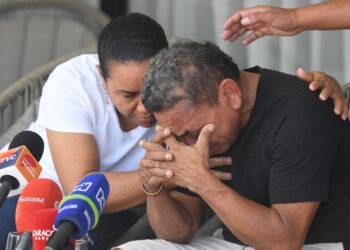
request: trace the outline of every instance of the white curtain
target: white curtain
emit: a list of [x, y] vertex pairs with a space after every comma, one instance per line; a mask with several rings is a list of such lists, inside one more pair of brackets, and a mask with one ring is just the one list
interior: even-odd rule
[[243, 1], [231, 0], [129, 0], [129, 12], [140, 12], [148, 15], [156, 19], [164, 28], [168, 36], [172, 36], [186, 38], [198, 41], [208, 40], [216, 43], [227, 53], [232, 56], [241, 68], [251, 67], [257, 65], [293, 74], [295, 73], [298, 67], [303, 67], [307, 70], [318, 70], [323, 71], [333, 76], [341, 83], [350, 82], [350, 30], [344, 31], [310, 31], [304, 32], [294, 37], [265, 37], [256, 41], [248, 46], [243, 46], [240, 39], [232, 43], [222, 41], [221, 36], [224, 21], [233, 13], [240, 8], [261, 5], [270, 5], [290, 8], [317, 3], [323, 1], [301, 0], [291, 1], [284, 0], [280, 1], [274, 0], [247, 0]]

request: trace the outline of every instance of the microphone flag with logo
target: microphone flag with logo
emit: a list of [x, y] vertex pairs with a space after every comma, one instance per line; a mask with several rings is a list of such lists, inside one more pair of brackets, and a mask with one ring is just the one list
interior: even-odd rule
[[[58, 208], [49, 208], [47, 209], [43, 209], [37, 212], [34, 217], [32, 236], [33, 246], [34, 250], [44, 250], [45, 247], [49, 239], [53, 234], [55, 232], [53, 224], [58, 212]], [[66, 250], [69, 248], [74, 249], [75, 244], [75, 240], [71, 240], [69, 246]]]
[[16, 228], [18, 232], [32, 231], [32, 226], [35, 213], [40, 210], [48, 208], [58, 208], [59, 204], [62, 199], [62, 192], [59, 186], [51, 179], [42, 178], [40, 179], [36, 179], [32, 181], [25, 187], [20, 195], [17, 203], [15, 216], [16, 224]]
[[9, 146], [9, 150], [1, 153], [0, 154], [0, 207], [7, 197], [18, 195], [22, 191], [26, 184], [32, 180], [37, 178], [41, 172], [42, 168], [38, 162], [43, 154], [44, 147], [44, 143], [41, 137], [33, 131], [22, 131], [14, 137]]
[[32, 242], [32, 235], [33, 225], [35, 214], [39, 211], [43, 209], [52, 208], [57, 208], [62, 198], [62, 194], [61, 190], [57, 184], [53, 181], [49, 179], [36, 179], [30, 182], [23, 190], [20, 195], [17, 203], [15, 217], [17, 233], [18, 231], [21, 235], [17, 244], [16, 249], [26, 249], [25, 245], [26, 246], [31, 246]]
[[50, 208], [52, 209], [43, 209], [37, 212], [34, 219], [33, 223], [32, 238], [33, 244], [33, 248], [36, 250], [43, 250], [45, 247], [48, 240], [52, 235], [54, 232], [53, 224], [58, 212], [58, 209], [54, 208]]
[[45, 249], [64, 249], [64, 248], [71, 238], [76, 239], [80, 239], [98, 224], [99, 217], [106, 203], [109, 193], [109, 184], [106, 177], [100, 173], [93, 173], [95, 174], [90, 174], [84, 177], [72, 191], [72, 192], [63, 199], [60, 204], [58, 213], [54, 224], [57, 231], [51, 239]]

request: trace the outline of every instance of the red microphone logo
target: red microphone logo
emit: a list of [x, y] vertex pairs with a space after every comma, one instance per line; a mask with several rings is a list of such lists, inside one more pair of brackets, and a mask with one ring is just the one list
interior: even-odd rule
[[53, 224], [58, 212], [58, 210], [53, 208], [49, 209], [44, 209], [37, 212], [36, 213], [34, 217], [34, 221], [33, 225], [32, 236], [33, 246], [35, 250], [43, 250], [45, 247], [47, 242], [54, 232]]

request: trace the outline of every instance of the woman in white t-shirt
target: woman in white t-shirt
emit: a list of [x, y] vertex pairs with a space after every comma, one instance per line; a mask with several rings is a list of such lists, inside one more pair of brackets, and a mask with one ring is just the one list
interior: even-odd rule
[[[141, 14], [133, 13], [113, 19], [104, 29], [98, 38], [98, 54], [91, 54], [78, 56], [58, 66], [49, 77], [44, 87], [40, 103], [39, 113], [37, 121], [31, 125], [30, 130], [37, 132], [45, 142], [44, 153], [40, 162], [43, 168], [42, 173], [40, 177], [53, 179], [60, 185], [64, 193], [68, 194], [85, 175], [94, 172], [103, 172], [109, 181], [110, 187], [110, 192], [103, 214], [100, 218], [98, 226], [88, 234], [94, 242], [92, 249], [104, 249], [124, 231], [134, 223], [142, 212], [142, 207], [133, 211], [128, 210], [144, 203], [145, 195], [141, 187], [137, 169], [139, 160], [144, 155], [144, 151], [138, 144], [141, 139], [149, 139], [154, 132], [155, 119], [153, 115], [145, 109], [141, 102], [140, 95], [144, 74], [150, 58], [163, 48], [168, 46], [167, 39], [161, 26], [151, 18]], [[9, 231], [15, 231], [14, 226], [8, 225]]]
[[[43, 175], [56, 180], [56, 172], [60, 184], [65, 194], [69, 193], [79, 181], [88, 173], [102, 171], [106, 176], [110, 185], [110, 193], [103, 213], [113, 213], [101, 217], [98, 227], [89, 234], [95, 243], [93, 249], [103, 249], [109, 244], [108, 240], [115, 240], [117, 236], [134, 223], [137, 218], [135, 214], [126, 210], [141, 204], [145, 202], [145, 195], [141, 188], [137, 170], [138, 160], [145, 154], [138, 144], [141, 139], [148, 139], [153, 133], [156, 120], [152, 114], [146, 110], [141, 102], [140, 94], [145, 71], [149, 63], [149, 59], [163, 48], [168, 46], [167, 39], [161, 26], [149, 17], [135, 12], [112, 20], [104, 29], [98, 39], [98, 55], [83, 55], [75, 58], [59, 66], [50, 76], [44, 88], [40, 106], [37, 124], [46, 129], [47, 138], [51, 156], [45, 157], [49, 162], [52, 158], [55, 167], [44, 171]], [[47, 165], [52, 166], [51, 161]]]

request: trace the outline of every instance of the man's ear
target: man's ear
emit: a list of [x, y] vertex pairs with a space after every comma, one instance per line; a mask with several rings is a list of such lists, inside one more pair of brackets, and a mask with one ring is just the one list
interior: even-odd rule
[[104, 88], [107, 90], [106, 81], [103, 75], [102, 70], [100, 66], [101, 65], [96, 65], [96, 68], [100, 76], [100, 78]]
[[241, 92], [237, 82], [232, 79], [224, 79], [220, 82], [219, 87], [219, 94], [229, 102], [233, 109], [237, 110], [241, 108], [242, 101], [241, 98]]

